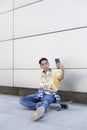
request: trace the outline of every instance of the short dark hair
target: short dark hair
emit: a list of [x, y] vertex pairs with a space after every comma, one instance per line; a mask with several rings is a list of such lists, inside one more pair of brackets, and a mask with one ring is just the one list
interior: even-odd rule
[[39, 64], [42, 64], [40, 63], [44, 60], [48, 62], [48, 59], [46, 58], [42, 58], [39, 60]]

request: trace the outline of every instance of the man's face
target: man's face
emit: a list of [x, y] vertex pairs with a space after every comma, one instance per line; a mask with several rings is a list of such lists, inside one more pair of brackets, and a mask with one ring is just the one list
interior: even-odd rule
[[41, 70], [42, 68], [45, 72], [49, 70], [49, 62], [45, 60], [41, 61], [40, 68], [41, 66]]

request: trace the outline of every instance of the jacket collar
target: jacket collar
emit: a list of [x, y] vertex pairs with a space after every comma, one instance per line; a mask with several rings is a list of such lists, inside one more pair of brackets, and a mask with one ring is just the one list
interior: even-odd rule
[[[52, 69], [50, 67], [48, 71], [47, 72], [47, 73], [52, 71]], [[41, 72], [44, 73], [44, 70]]]

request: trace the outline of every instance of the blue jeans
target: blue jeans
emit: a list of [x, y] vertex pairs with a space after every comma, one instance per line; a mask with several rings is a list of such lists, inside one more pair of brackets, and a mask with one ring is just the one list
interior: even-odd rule
[[[35, 94], [29, 95], [21, 97], [20, 102], [21, 104], [34, 110], [36, 110], [38, 107], [43, 106], [45, 108], [45, 112], [46, 111], [50, 104], [54, 102], [55, 102], [55, 97], [53, 95], [49, 94], [44, 94], [43, 98], [37, 98], [37, 93]], [[38, 103], [39, 103], [39, 104], [38, 105]]]

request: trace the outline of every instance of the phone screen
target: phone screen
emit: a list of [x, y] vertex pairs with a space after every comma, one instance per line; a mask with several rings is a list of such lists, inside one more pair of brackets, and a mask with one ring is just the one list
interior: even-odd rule
[[60, 59], [58, 58], [55, 59], [56, 64], [60, 63]]

